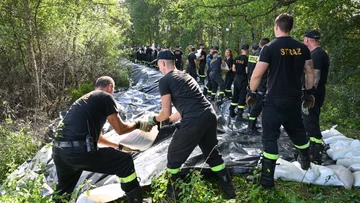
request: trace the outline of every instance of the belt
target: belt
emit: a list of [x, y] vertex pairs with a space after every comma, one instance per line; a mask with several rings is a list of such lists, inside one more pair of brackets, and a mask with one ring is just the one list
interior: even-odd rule
[[85, 141], [54, 141], [53, 146], [56, 147], [62, 148], [77, 147], [83, 147], [85, 148], [86, 147], [85, 143], [86, 145]]

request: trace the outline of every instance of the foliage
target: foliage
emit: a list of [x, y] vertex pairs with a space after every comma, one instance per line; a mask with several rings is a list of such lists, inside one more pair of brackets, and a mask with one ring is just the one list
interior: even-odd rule
[[[1, 184], [9, 172], [13, 170], [18, 166], [31, 157], [37, 151], [39, 147], [39, 143], [38, 143], [31, 137], [30, 133], [30, 125], [28, 124], [20, 123], [20, 121], [16, 121], [19, 123], [13, 123], [13, 120], [8, 119], [0, 125], [0, 155], [1, 153], [0, 160], [0, 184]], [[18, 130], [14, 129], [14, 125], [19, 125]]]
[[[184, 179], [179, 179], [173, 184], [179, 187], [179, 191], [181, 191], [179, 195], [179, 202], [198, 202], [204, 203], [208, 202], [210, 203], [223, 202], [225, 200], [215, 194], [219, 191], [215, 190], [211, 183], [203, 180], [203, 178], [199, 171], [192, 170]], [[174, 202], [174, 201], [166, 197], [166, 191], [167, 185], [170, 179], [168, 172], [163, 174], [157, 178], [153, 179], [152, 186], [153, 201], [158, 202]]]

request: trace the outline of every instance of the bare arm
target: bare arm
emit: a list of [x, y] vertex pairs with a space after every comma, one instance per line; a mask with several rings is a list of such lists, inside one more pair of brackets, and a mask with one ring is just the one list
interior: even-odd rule
[[306, 89], [311, 89], [314, 85], [314, 67], [312, 59], [308, 60], [307, 59], [304, 66], [305, 78], [305, 83]]
[[169, 122], [175, 122], [179, 120], [180, 118], [181, 120], [181, 116], [179, 112], [176, 112], [169, 117]]
[[314, 69], [314, 84], [315, 88], [317, 88], [321, 75], [321, 71], [322, 70]]
[[159, 113], [156, 117], [156, 120], [159, 122], [163, 121], [169, 118], [171, 114], [171, 94], [165, 94], [167, 95], [163, 95], [161, 98], [162, 107]]
[[261, 81], [263, 75], [266, 71], [268, 68], [269, 64], [261, 61], [257, 63], [251, 77], [250, 84], [250, 90], [252, 91], [256, 91]]
[[115, 131], [117, 134], [121, 135], [132, 131], [136, 129], [136, 123], [126, 124], [123, 122], [118, 114], [119, 113], [113, 113], [107, 117], [107, 119], [112, 127]]
[[233, 65], [232, 66], [232, 71], [235, 72], [236, 72], [236, 68], [235, 64]]
[[98, 143], [101, 144], [117, 149], [119, 148], [119, 144], [111, 141], [106, 138], [102, 135], [102, 134], [101, 132], [99, 138]]

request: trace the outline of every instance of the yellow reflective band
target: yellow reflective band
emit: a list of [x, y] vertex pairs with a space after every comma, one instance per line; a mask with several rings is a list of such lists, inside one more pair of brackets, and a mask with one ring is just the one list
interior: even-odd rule
[[249, 117], [249, 120], [256, 120], [256, 117]]
[[280, 157], [279, 156], [278, 154], [272, 154], [265, 152], [263, 152], [263, 156], [268, 159], [275, 160], [276, 160]]
[[208, 90], [210, 89], [206, 86], [204, 87]]
[[310, 139], [311, 141], [316, 143], [321, 144], [323, 143], [321, 139], [318, 139], [314, 137], [310, 137]]
[[137, 178], [137, 176], [135, 172], [134, 173], [128, 176], [123, 178], [121, 177], [119, 178], [121, 183], [128, 183], [132, 181]]
[[225, 90], [225, 92], [232, 92], [232, 90]]
[[167, 171], [172, 174], [177, 174], [180, 170], [180, 168], [174, 169], [167, 168]]
[[238, 108], [242, 108], [243, 110], [244, 106], [238, 106]]
[[212, 93], [210, 94], [215, 95], [217, 94], [212, 92]]
[[309, 143], [311, 142], [307, 142], [306, 144], [300, 146], [296, 145], [294, 145], [296, 148], [301, 149], [305, 149], [309, 147]]
[[237, 106], [239, 104], [237, 103], [231, 103], [232, 106]]
[[206, 77], [206, 75], [199, 75], [199, 77]]
[[220, 94], [225, 94], [225, 93], [221, 91], [221, 92], [218, 93]]
[[225, 169], [225, 164], [223, 163], [217, 166], [211, 167], [211, 169], [213, 172], [217, 172], [222, 170]]
[[250, 55], [248, 61], [252, 63], [257, 63], [259, 58], [259, 56]]

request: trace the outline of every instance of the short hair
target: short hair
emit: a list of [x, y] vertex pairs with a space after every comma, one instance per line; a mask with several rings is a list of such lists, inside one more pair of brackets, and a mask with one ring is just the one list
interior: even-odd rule
[[263, 46], [270, 42], [269, 38], [261, 38], [260, 43], [259, 41], [260, 46]]
[[175, 60], [164, 60], [167, 66], [168, 65], [175, 66]]
[[282, 14], [281, 14], [276, 18], [275, 22], [277, 26], [278, 24], [278, 28], [279, 27], [281, 31], [286, 32], [290, 32], [293, 26], [293, 16], [290, 15], [286, 13]]
[[101, 89], [105, 88], [110, 84], [112, 84], [114, 87], [114, 81], [111, 77], [107, 76], [102, 76], [98, 78], [95, 83], [95, 88], [101, 88]]
[[193, 46], [191, 49], [191, 51], [195, 51], [196, 50]]

